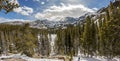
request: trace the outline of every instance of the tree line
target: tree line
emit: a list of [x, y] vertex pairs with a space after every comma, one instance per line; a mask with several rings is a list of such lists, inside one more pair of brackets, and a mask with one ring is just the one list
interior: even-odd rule
[[[70, 25], [65, 29], [60, 29], [57, 31], [56, 48], [56, 53], [58, 54], [74, 56], [77, 54], [79, 49], [81, 53], [88, 57], [97, 56], [104, 56], [108, 58], [119, 57], [120, 57], [120, 40], [119, 42], [120, 38], [120, 16], [119, 18], [120, 14], [120, 2], [111, 3], [113, 2], [111, 2], [109, 6], [104, 10], [105, 14], [100, 14], [97, 19], [92, 19], [91, 16], [87, 16], [86, 19], [85, 23], [82, 25], [78, 25], [76, 26]], [[114, 4], [117, 3], [117, 6]]]
[[44, 56], [49, 56], [51, 50], [50, 41], [48, 35], [52, 34], [53, 33], [57, 35], [57, 37], [55, 41], [55, 47], [54, 52], [55, 50], [56, 55], [67, 55], [72, 57], [73, 56], [77, 56], [79, 50], [83, 55], [88, 57], [97, 56], [104, 56], [108, 58], [119, 57], [120, 57], [120, 36], [120, 3], [116, 5], [113, 5], [115, 4], [111, 2], [109, 6], [104, 10], [105, 14], [100, 14], [97, 19], [92, 19], [92, 17], [91, 16], [87, 16], [84, 24], [79, 24], [75, 26], [73, 25], [68, 25], [67, 28], [64, 29], [60, 28], [56, 30], [57, 29], [42, 29], [30, 28], [28, 23], [23, 26], [16, 25], [12, 25], [0, 24], [0, 54], [16, 53], [20, 53], [25, 54], [28, 56], [32, 56], [35, 54], [41, 55]]
[[[44, 54], [48, 55], [49, 52], [49, 48], [50, 50], [49, 46], [48, 48], [49, 42], [46, 41], [49, 41], [45, 39], [47, 39], [47, 30], [44, 30], [43, 28], [43, 30], [32, 28], [29, 27], [29, 24], [24, 24], [24, 26], [14, 25], [0, 24], [0, 54], [4, 54], [6, 55], [10, 53], [14, 53], [14, 54], [18, 53], [25, 54], [28, 56], [31, 56], [35, 54], [35, 53], [39, 53], [39, 52], [42, 48], [44, 51], [41, 51], [42, 55], [46, 55]], [[41, 34], [41, 40], [38, 40], [38, 34]], [[44, 52], [45, 50], [46, 52]], [[47, 51], [48, 53], [46, 53]]]

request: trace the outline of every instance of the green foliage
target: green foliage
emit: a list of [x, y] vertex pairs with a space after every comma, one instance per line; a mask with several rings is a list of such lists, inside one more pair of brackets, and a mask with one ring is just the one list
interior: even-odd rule
[[[92, 19], [91, 20], [91, 16], [88, 16], [84, 24], [80, 24], [75, 26], [73, 25], [68, 25], [67, 28], [61, 29], [63, 28], [55, 29], [40, 29], [30, 28], [28, 23], [23, 26], [15, 25], [8, 25], [0, 24], [0, 52], [1, 54], [6, 53], [6, 54], [10, 52], [11, 53], [20, 53], [28, 55], [26, 56], [31, 56], [35, 54], [36, 53], [43, 56], [49, 56], [50, 52], [50, 42], [48, 36], [48, 35], [53, 34], [57, 34], [57, 37], [55, 41], [55, 53], [59, 55], [67, 55], [71, 57], [77, 55], [80, 48], [80, 52], [87, 56], [97, 56], [95, 55], [104, 56], [108, 58], [119, 57], [120, 57], [120, 20], [120, 4], [116, 6], [115, 4], [111, 2], [109, 6], [105, 9], [106, 14], [100, 14], [97, 19], [98, 19], [97, 21]], [[39, 34], [40, 38], [38, 39], [37, 37]]]
[[120, 52], [119, 54], [120, 50], [119, 48], [120, 44], [120, 34], [119, 36], [120, 32], [120, 16], [119, 18], [120, 14], [120, 2], [118, 1], [113, 3], [111, 1], [110, 5], [105, 9], [106, 14], [101, 14], [98, 18], [97, 17], [98, 21], [91, 19], [91, 18], [89, 15], [86, 19], [86, 22], [83, 24], [82, 24], [75, 26], [70, 25], [65, 29], [58, 29], [57, 34], [57, 39], [55, 43], [56, 43], [55, 48], [56, 46], [56, 53], [61, 54], [72, 56], [70, 55], [76, 55], [78, 51], [79, 47], [81, 51], [81, 53], [82, 53], [87, 56], [92, 56], [90, 57], [98, 55], [108, 57], [106, 58], [120, 57]]
[[11, 12], [9, 11], [13, 11], [14, 8], [18, 8], [19, 6], [19, 4], [17, 4], [13, 2], [13, 3], [9, 1], [11, 0], [0, 0], [0, 10], [2, 10], [2, 9], [6, 11], [6, 13]]
[[37, 31], [37, 29], [36, 29], [33, 30], [33, 28], [29, 28], [28, 26], [23, 26], [13, 25], [9, 25], [1, 24], [0, 27], [0, 40], [1, 46], [0, 44], [1, 48], [0, 46], [1, 50], [1, 53], [6, 53], [4, 54], [11, 53], [20, 53], [20, 52], [27, 55], [31, 56], [34, 55], [34, 51], [35, 53], [34, 49], [38, 46], [36, 45], [37, 39], [37, 32], [35, 32], [33, 31], [35, 30]]
[[78, 26], [74, 27], [76, 26], [69, 25], [68, 28], [64, 29], [59, 29], [57, 32], [57, 39], [55, 43], [56, 51], [56, 53], [63, 55], [69, 55], [70, 56], [77, 55], [80, 43], [80, 33], [81, 35], [80, 27]]

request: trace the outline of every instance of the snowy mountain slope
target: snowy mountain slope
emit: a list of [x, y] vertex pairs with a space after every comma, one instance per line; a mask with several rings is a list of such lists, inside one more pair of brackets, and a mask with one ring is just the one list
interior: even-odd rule
[[30, 27], [42, 29], [40, 28], [46, 28], [44, 29], [48, 28], [52, 28], [61, 27], [59, 26], [63, 27], [70, 24], [76, 24], [76, 22], [81, 20], [85, 18], [85, 17], [74, 18], [72, 17], [64, 17], [66, 18], [61, 18], [61, 19], [57, 21], [43, 20], [39, 20], [28, 22], [18, 21], [8, 22], [0, 23], [3, 24], [18, 25], [24, 25], [25, 23], [29, 23], [30, 25]]
[[[84, 15], [77, 18], [71, 17], [60, 18], [59, 20], [55, 20], [55, 22], [53, 19], [53, 21], [45, 19], [43, 20], [38, 19], [38, 20], [33, 21], [29, 22], [31, 21], [27, 22], [20, 21], [6, 22], [5, 22], [1, 24], [5, 24], [18, 25], [22, 25], [26, 23], [29, 23], [30, 25], [30, 27], [42, 29], [42, 28], [47, 29], [48, 28], [52, 28], [65, 27], [70, 24], [74, 25], [83, 24], [85, 22], [85, 18], [88, 16], [92, 17], [91, 18], [96, 20], [101, 14], [105, 13], [105, 12], [107, 8], [108, 7], [104, 7], [100, 9], [96, 12], [92, 13], [89, 12], [85, 14]], [[114, 4], [116, 7], [118, 3], [116, 2]]]

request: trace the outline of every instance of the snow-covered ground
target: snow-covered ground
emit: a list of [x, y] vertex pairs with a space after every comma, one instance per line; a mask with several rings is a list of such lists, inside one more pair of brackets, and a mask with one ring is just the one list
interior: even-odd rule
[[5, 59], [14, 58], [22, 59], [28, 61], [65, 61], [61, 59], [48, 59], [42, 58], [44, 59], [32, 58], [28, 57], [24, 55], [16, 54], [12, 54], [14, 55], [6, 56], [2, 55], [4, 56], [0, 56], [0, 61], [5, 61], [1, 59]]
[[[12, 54], [14, 55], [6, 56], [0, 56], [0, 57], [0, 61], [4, 61], [5, 60], [1, 60], [3, 57], [4, 59], [7, 58], [5, 59], [10, 58], [15, 58], [22, 59], [28, 61], [65, 61], [61, 59], [48, 59], [42, 58], [44, 59], [32, 58], [28, 57], [24, 55], [16, 54]], [[101, 57], [88, 58], [84, 57], [80, 57], [80, 60], [79, 59], [79, 57], [73, 57], [73, 61], [103, 61], [107, 61], [109, 60]], [[115, 58], [110, 61], [120, 61], [120, 57], [119, 59], [117, 58]]]
[[[80, 60], [79, 59], [79, 57], [73, 57], [73, 61], [103, 61], [108, 61], [108, 59], [100, 57], [89, 58], [85, 57], [80, 57]], [[118, 60], [118, 58], [114, 58], [111, 60], [109, 61], [120, 61], [120, 57]]]
[[37, 59], [31, 58], [26, 61], [64, 61], [64, 60], [52, 59]]
[[55, 54], [54, 51], [55, 40], [57, 36], [56, 34], [51, 34], [51, 41], [50, 39], [51, 51], [50, 56], [54, 55]]
[[[55, 58], [51, 59], [43, 58], [42, 59], [38, 58], [34, 58], [28, 57], [24, 55], [18, 54], [12, 54], [14, 55], [6, 56], [4, 55], [0, 56], [0, 61], [5, 61], [1, 59], [5, 58], [3, 59], [11, 58], [15, 58], [22, 59], [28, 61], [65, 61], [62, 59], [53, 59]], [[92, 58], [82, 57], [82, 53], [81, 55], [80, 51], [79, 49], [78, 54], [79, 57], [73, 57], [73, 61], [108, 61], [108, 59], [101, 57], [94, 57]], [[49, 36], [47, 37], [49, 38], [51, 43], [50, 42], [51, 48], [51, 53], [50, 54], [51, 56], [54, 55], [54, 43], [57, 36], [56, 34], [52, 34]], [[115, 58], [110, 61], [120, 61], [120, 57], [119, 59], [117, 58]], [[40, 35], [38, 35], [38, 41], [40, 39]]]

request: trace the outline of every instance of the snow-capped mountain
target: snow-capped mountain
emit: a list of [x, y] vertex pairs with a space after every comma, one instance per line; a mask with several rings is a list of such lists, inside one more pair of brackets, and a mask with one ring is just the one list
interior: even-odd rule
[[40, 20], [40, 19], [33, 21], [29, 21], [25, 22], [23, 21], [19, 21], [5, 22], [0, 24], [4, 24], [17, 25], [23, 25], [27, 23], [31, 24], [30, 25], [30, 27], [35, 28], [41, 29], [44, 28], [45, 29], [50, 28], [54, 28], [63, 27], [61, 28], [65, 27], [64, 28], [68, 26], [66, 25], [70, 25], [70, 24], [75, 26], [79, 24], [83, 24], [85, 22], [85, 18], [88, 16], [90, 16], [92, 18], [97, 17], [97, 14], [100, 14], [98, 13], [103, 11], [102, 10], [103, 9], [98, 10], [98, 12], [94, 13], [87, 13], [84, 15], [77, 18], [72, 17], [68, 17], [62, 18], [56, 21], [55, 19], [55, 21], [47, 20], [48, 19]]
[[81, 20], [86, 19], [84, 18], [86, 17], [82, 16], [78, 18], [69, 17], [61, 18], [60, 20], [56, 21], [51, 21], [46, 19], [44, 20], [39, 20], [28, 22], [19, 21], [5, 22], [0, 24], [4, 24], [17, 25], [24, 25], [25, 23], [29, 23], [30, 25], [30, 27], [42, 29], [40, 28], [46, 28], [44, 29], [48, 28], [52, 28], [61, 27], [65, 27], [65, 26], [70, 24], [75, 25]]
[[[68, 17], [62, 18], [56, 21], [55, 19], [55, 21], [51, 21], [46, 19], [42, 20], [38, 19], [40, 20], [30, 21], [25, 22], [23, 21], [19, 21], [5, 22], [0, 24], [4, 24], [17, 25], [23, 25], [27, 23], [31, 24], [30, 25], [30, 27], [35, 28], [41, 29], [44, 28], [45, 29], [50, 28], [54, 28], [63, 27], [61, 28], [65, 27], [64, 28], [68, 26], [66, 25], [70, 25], [70, 24], [75, 26], [79, 24], [83, 24], [85, 22], [85, 18], [88, 16], [93, 17], [98, 16], [95, 14], [99, 14], [97, 12], [95, 13], [87, 13], [84, 15], [77, 18], [72, 17]], [[100, 9], [100, 11], [101, 11], [101, 10]]]
[[26, 23], [30, 23], [32, 21], [12, 21], [8, 22], [4, 22], [0, 23], [1, 24], [5, 24], [16, 25], [24, 25]]
[[44, 20], [38, 20], [31, 22], [30, 23], [31, 28], [32, 27], [41, 28], [50, 28], [61, 27], [59, 26], [63, 27], [69, 24], [73, 24], [77, 22], [78, 20], [78, 18], [68, 17], [64, 18], [62, 18], [58, 21], [54, 21]]
[[[107, 9], [110, 9], [108, 7], [104, 7], [100, 9], [96, 12], [92, 13], [89, 13], [91, 12], [84, 14], [86, 15], [81, 16], [77, 18], [71, 17], [59, 18], [59, 20], [55, 20], [55, 22], [53, 19], [53, 21], [45, 19], [43, 20], [37, 19], [39, 20], [29, 22], [19, 21], [5, 22], [1, 24], [5, 24], [18, 25], [24, 25], [22, 24], [29, 23], [30, 25], [30, 27], [42, 29], [40, 28], [46, 28], [44, 29], [48, 28], [52, 28], [65, 27], [70, 24], [74, 25], [83, 24], [85, 22], [85, 18], [88, 16], [90, 16], [91, 19], [97, 20], [100, 16], [100, 15], [105, 14]], [[114, 6], [119, 9], [118, 4], [119, 6], [119, 1], [117, 1], [113, 3]]]

